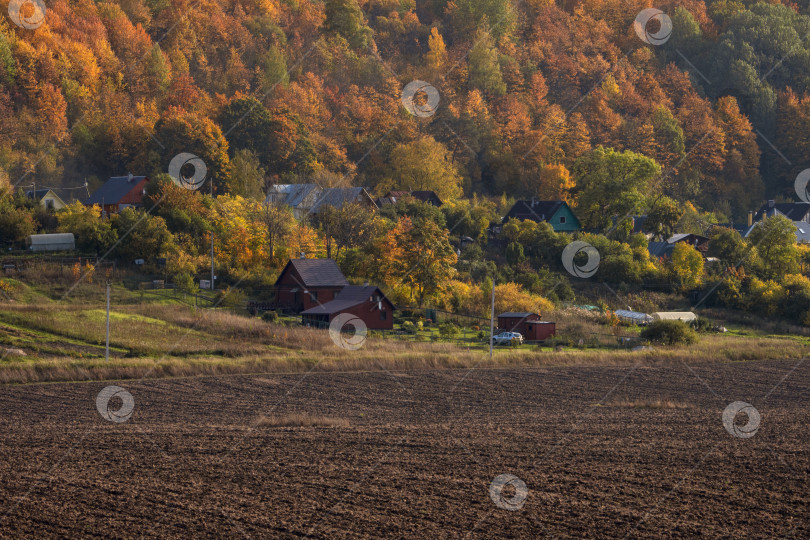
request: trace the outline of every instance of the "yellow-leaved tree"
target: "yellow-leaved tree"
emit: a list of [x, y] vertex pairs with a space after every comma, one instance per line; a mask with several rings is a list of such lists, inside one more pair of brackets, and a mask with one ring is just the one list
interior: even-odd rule
[[683, 242], [675, 244], [673, 251], [670, 265], [673, 278], [676, 283], [684, 290], [690, 289], [699, 286], [702, 281], [704, 266], [703, 256], [692, 246]]

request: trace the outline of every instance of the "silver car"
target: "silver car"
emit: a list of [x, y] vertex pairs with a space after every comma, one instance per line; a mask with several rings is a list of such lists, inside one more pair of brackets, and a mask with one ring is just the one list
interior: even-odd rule
[[506, 331], [494, 336], [494, 343], [498, 345], [507, 345], [512, 344], [513, 341], [517, 341], [518, 343], [522, 344], [524, 339], [520, 333], [514, 332], [506, 332]]

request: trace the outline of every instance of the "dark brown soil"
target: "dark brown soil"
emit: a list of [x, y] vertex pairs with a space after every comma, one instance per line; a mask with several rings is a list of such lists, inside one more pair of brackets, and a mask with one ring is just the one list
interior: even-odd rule
[[[0, 387], [0, 537], [194, 537], [218, 535], [270, 538], [341, 538], [736, 537], [806, 538], [810, 533], [810, 364], [793, 361], [662, 368], [572, 368], [385, 373], [241, 376], [116, 383], [133, 394], [136, 406], [131, 420], [118, 424], [103, 419], [96, 409], [95, 397], [110, 382]], [[733, 438], [724, 428], [720, 415], [729, 402], [751, 402], [761, 413], [761, 427], [752, 439]], [[513, 474], [527, 483], [528, 495], [522, 510], [499, 509], [489, 497], [489, 484], [499, 474]], [[254, 427], [259, 419], [297, 413], [349, 419], [350, 427]]]

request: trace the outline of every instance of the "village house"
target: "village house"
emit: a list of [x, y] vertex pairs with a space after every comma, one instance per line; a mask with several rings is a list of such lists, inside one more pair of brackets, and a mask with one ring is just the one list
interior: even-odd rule
[[43, 209], [58, 210], [67, 206], [65, 202], [55, 193], [50, 189], [39, 189], [35, 190], [30, 190], [25, 192], [26, 197], [39, 202]]
[[89, 197], [84, 203], [86, 206], [99, 205], [105, 213], [110, 214], [117, 213], [129, 207], [133, 207], [137, 208], [141, 206], [149, 178], [145, 176], [134, 176], [130, 173], [128, 176], [112, 177]]
[[311, 183], [309, 184], [277, 184], [269, 187], [266, 199], [266, 204], [285, 204], [291, 208], [295, 217], [300, 220], [310, 215], [317, 214], [327, 206], [339, 209], [349, 203], [359, 203], [373, 210], [377, 209], [377, 205], [368, 192], [363, 187], [329, 188], [321, 188], [318, 184]]
[[418, 190], [416, 191], [389, 191], [386, 195], [375, 200], [376, 204], [381, 207], [381, 206], [389, 204], [395, 204], [403, 198], [411, 197], [419, 201], [438, 207], [442, 206], [443, 202], [434, 191], [426, 190]]
[[704, 236], [690, 233], [674, 234], [664, 242], [654, 242], [652, 241], [648, 243], [648, 250], [651, 256], [660, 257], [671, 257], [674, 247], [678, 243], [687, 243], [693, 247], [705, 257], [708, 249], [709, 239]]
[[761, 221], [766, 217], [771, 217], [775, 215], [780, 215], [786, 217], [792, 221], [797, 222], [801, 221], [810, 224], [810, 203], [802, 202], [776, 203], [774, 200], [770, 200], [754, 214], [754, 221]]
[[383, 330], [393, 328], [393, 313], [396, 307], [382, 292], [378, 287], [372, 285], [358, 286], [350, 285], [343, 288], [335, 299], [301, 312], [303, 325], [327, 328], [332, 320], [339, 315], [345, 313], [351, 314], [361, 320], [368, 329]]
[[538, 222], [546, 222], [550, 224], [555, 232], [568, 232], [581, 230], [581, 223], [568, 204], [564, 201], [539, 201], [533, 199], [529, 200], [518, 200], [513, 206], [502, 220], [502, 224], [507, 223], [510, 219], [527, 220]]
[[333, 300], [342, 289], [347, 286], [348, 282], [333, 259], [307, 259], [302, 257], [298, 259], [291, 259], [283, 269], [274, 286], [275, 292], [274, 308], [285, 312], [297, 314], [311, 308]]
[[785, 217], [791, 220], [796, 228], [796, 242], [800, 244], [810, 243], [810, 203], [804, 202], [776, 203], [771, 199], [752, 216], [749, 212], [749, 226], [742, 236], [747, 238], [756, 226], [766, 218], [778, 215]]

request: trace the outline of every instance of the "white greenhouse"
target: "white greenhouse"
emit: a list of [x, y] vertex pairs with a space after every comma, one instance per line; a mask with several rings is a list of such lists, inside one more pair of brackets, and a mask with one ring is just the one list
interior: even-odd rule
[[654, 320], [679, 320], [686, 323], [696, 320], [697, 316], [691, 312], [653, 312], [652, 316]]
[[73, 233], [55, 233], [53, 234], [37, 234], [28, 236], [27, 244], [30, 250], [35, 252], [50, 251], [62, 251], [75, 249], [75, 238]]

